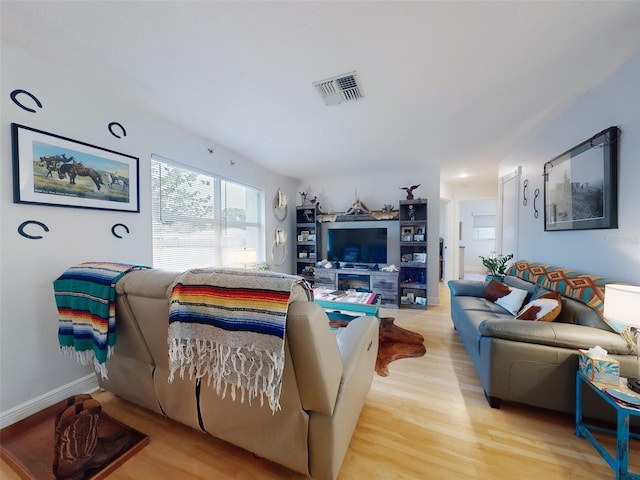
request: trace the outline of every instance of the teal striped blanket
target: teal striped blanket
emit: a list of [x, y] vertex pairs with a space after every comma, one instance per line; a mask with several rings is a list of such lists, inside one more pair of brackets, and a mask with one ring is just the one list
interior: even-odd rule
[[182, 378], [186, 370], [190, 377], [206, 378], [208, 384], [224, 399], [228, 389], [233, 401], [238, 391], [242, 403], [247, 396], [249, 403], [259, 395], [261, 406], [266, 397], [273, 413], [280, 408], [279, 401], [284, 363], [284, 343], [288, 305], [294, 285], [302, 285], [310, 299], [310, 288], [301, 277], [271, 272], [237, 269], [195, 269], [183, 273], [172, 286], [169, 314], [169, 348], [170, 370], [169, 379], [171, 383], [177, 370]]
[[130, 271], [146, 267], [121, 263], [97, 262], [86, 262], [70, 268], [53, 282], [55, 300], [59, 315], [58, 338], [61, 350], [65, 355], [74, 356], [83, 366], [93, 363], [96, 370], [103, 378], [107, 378], [106, 360], [111, 356], [116, 340], [115, 301], [116, 297], [115, 284], [124, 275]]

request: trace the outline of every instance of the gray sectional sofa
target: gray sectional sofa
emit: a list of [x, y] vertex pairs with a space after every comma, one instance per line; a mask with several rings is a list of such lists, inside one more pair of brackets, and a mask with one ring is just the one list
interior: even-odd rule
[[[455, 280], [448, 282], [451, 295], [451, 312], [453, 324], [473, 363], [489, 403], [493, 408], [499, 408], [501, 401], [510, 401], [573, 414], [575, 410], [575, 378], [578, 367], [578, 349], [587, 349], [598, 344], [608, 351], [610, 356], [619, 361], [622, 376], [635, 376], [638, 367], [634, 346], [609, 327], [601, 318], [606, 278], [520, 260], [511, 266], [504, 280], [506, 284], [530, 292], [525, 302], [551, 291], [557, 291], [561, 294], [562, 309], [558, 317], [552, 322], [516, 320], [513, 314], [484, 297], [489, 281]], [[584, 416], [611, 421], [610, 412], [602, 412], [602, 405], [592, 392], [585, 392]]]

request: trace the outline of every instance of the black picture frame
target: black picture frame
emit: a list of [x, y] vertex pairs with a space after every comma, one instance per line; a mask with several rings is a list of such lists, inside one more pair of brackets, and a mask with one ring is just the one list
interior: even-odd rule
[[12, 123], [13, 189], [14, 203], [19, 203], [78, 208], [121, 211], [125, 212], [140, 213], [139, 193], [139, 158], [26, 126]]
[[607, 229], [618, 228], [618, 140], [622, 131], [613, 125], [544, 164], [544, 231]]

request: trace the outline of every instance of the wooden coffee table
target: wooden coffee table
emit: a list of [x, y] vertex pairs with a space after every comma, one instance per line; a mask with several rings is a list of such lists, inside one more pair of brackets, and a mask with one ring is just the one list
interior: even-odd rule
[[378, 294], [365, 292], [353, 292], [316, 288], [314, 291], [314, 302], [326, 310], [331, 311], [336, 311], [342, 313], [352, 313], [369, 316], [374, 316], [379, 319], [380, 296]]

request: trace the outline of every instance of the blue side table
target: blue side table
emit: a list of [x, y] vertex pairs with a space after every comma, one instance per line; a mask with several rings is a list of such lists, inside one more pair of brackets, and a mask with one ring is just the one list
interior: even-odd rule
[[[614, 471], [616, 475], [615, 480], [640, 480], [640, 475], [628, 471], [628, 460], [629, 442], [631, 438], [640, 440], [640, 435], [629, 432], [630, 417], [635, 416], [640, 417], [640, 408], [627, 407], [606, 394], [599, 385], [593, 382], [581, 372], [577, 372], [576, 379], [576, 425], [575, 436], [586, 438], [596, 449], [607, 463]], [[583, 423], [582, 414], [582, 386], [583, 382], [596, 392], [604, 401], [615, 409], [617, 426], [616, 430], [602, 428]], [[591, 431], [602, 432], [616, 435], [616, 456], [615, 460], [594, 437]]]

